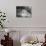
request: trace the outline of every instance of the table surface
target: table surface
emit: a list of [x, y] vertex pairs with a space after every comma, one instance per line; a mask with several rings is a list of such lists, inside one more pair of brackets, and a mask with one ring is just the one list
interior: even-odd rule
[[40, 43], [34, 44], [33, 45], [28, 43], [22, 43], [21, 46], [40, 46], [44, 43]]

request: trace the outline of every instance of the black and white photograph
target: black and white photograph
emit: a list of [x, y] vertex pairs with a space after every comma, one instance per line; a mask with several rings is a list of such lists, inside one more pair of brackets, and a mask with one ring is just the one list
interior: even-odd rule
[[23, 17], [28, 18], [28, 17], [32, 18], [32, 5], [31, 7], [27, 6], [16, 6], [16, 17]]

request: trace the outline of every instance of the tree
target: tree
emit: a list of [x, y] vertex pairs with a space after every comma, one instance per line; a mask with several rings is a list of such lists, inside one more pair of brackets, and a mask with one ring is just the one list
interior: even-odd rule
[[4, 23], [6, 19], [6, 16], [4, 12], [0, 11], [0, 27], [3, 28], [4, 27]]

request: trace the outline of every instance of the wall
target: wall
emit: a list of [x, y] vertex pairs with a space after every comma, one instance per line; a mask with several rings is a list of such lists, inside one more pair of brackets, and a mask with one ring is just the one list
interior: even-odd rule
[[[46, 0], [0, 0], [0, 8], [2, 11], [6, 12], [7, 18], [8, 19], [8, 22], [6, 23], [6, 27], [10, 27], [12, 30], [13, 31], [13, 29], [16, 31], [27, 31], [26, 35], [28, 33], [28, 30], [30, 32], [30, 31], [46, 31], [46, 5], [45, 4], [46, 4]], [[26, 18], [26, 19], [25, 18], [16, 18], [16, 7], [17, 5], [29, 5], [30, 6], [32, 4], [32, 19], [31, 18]], [[15, 27], [25, 27], [26, 26], [26, 27], [29, 27], [29, 28], [15, 28]], [[23, 32], [21, 32], [23, 36]], [[12, 26], [13, 28], [11, 28]], [[30, 27], [32, 27], [30, 28]], [[8, 28], [9, 29], [9, 28]], [[16, 35], [17, 35], [17, 34]]]
[[[19, 0], [0, 0], [0, 9], [2, 9], [2, 11], [5, 11], [8, 19], [8, 21], [6, 25], [8, 27], [46, 27], [46, 7], [45, 3], [46, 5], [46, 0], [42, 1], [44, 0], [21, 0], [23, 1]], [[32, 4], [32, 19], [30, 18], [16, 18], [16, 6], [20, 5], [24, 5], [29, 6]]]

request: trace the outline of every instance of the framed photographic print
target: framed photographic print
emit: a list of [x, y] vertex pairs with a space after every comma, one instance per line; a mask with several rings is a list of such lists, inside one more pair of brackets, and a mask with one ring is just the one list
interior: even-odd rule
[[31, 7], [27, 6], [16, 6], [16, 17], [21, 18], [21, 17], [25, 18], [29, 18], [27, 17], [32, 18], [32, 5]]

